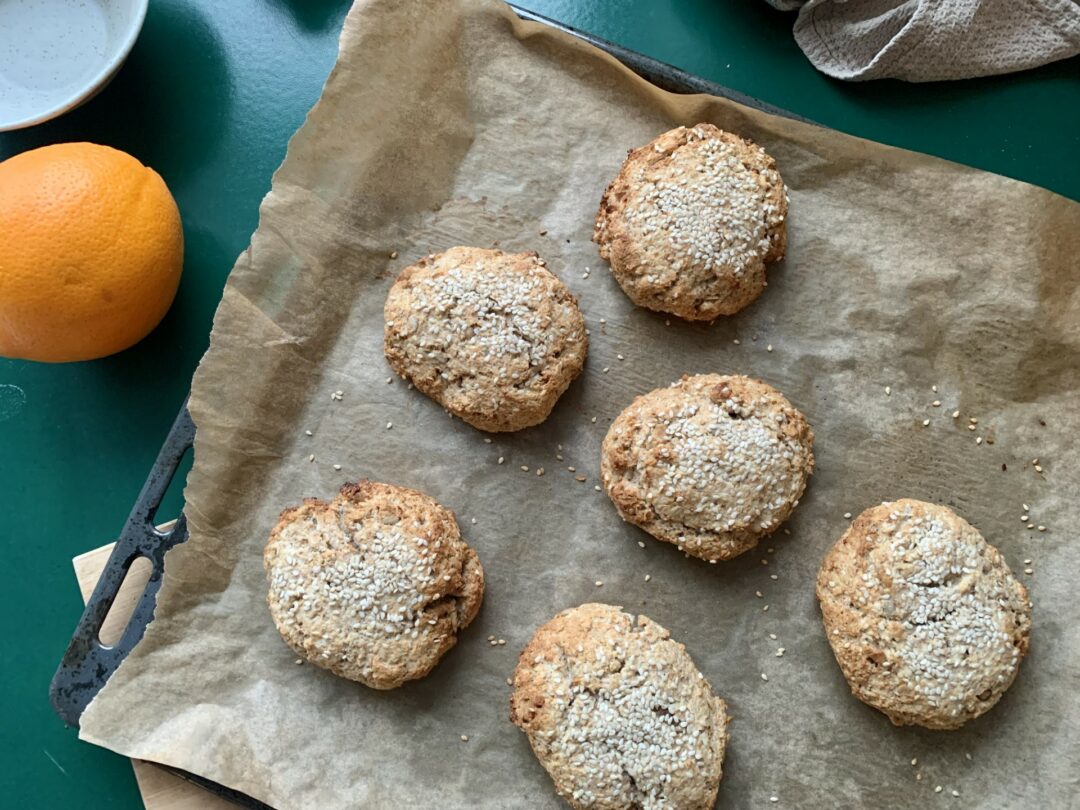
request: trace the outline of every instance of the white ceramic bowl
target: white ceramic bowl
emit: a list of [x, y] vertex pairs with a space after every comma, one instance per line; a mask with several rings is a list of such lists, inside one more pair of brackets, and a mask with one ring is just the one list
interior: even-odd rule
[[0, 131], [22, 128], [51, 119], [78, 106], [104, 87], [117, 71], [133, 46], [144, 22], [149, 0], [0, 0]]

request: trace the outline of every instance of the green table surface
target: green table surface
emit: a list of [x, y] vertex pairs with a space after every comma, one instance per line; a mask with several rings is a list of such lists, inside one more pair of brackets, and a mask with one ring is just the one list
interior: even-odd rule
[[[141, 807], [130, 765], [120, 757], [81, 742], [53, 714], [46, 695], [49, 682], [82, 607], [69, 562], [74, 555], [109, 541], [119, 531], [188, 388], [192, 373], [207, 344], [210, 324], [226, 275], [256, 226], [258, 205], [295, 129], [317, 96], [334, 59], [347, 0], [151, 0], [146, 26], [129, 60], [112, 84], [83, 108], [48, 124], [0, 136], [0, 160], [34, 146], [85, 139], [125, 149], [161, 173], [176, 197], [185, 223], [186, 263], [178, 298], [162, 325], [139, 345], [110, 359], [53, 366], [0, 359], [0, 534], [7, 573], [2, 600], [0, 791], [8, 807]], [[793, 17], [773, 10], [759, 0], [524, 0], [525, 7], [835, 128], [1022, 179], [1080, 199], [1080, 61], [1075, 59], [1010, 76], [920, 86], [890, 81], [847, 85], [820, 75], [806, 61], [790, 35]], [[180, 486], [174, 487], [158, 518], [172, 517], [181, 509]]]

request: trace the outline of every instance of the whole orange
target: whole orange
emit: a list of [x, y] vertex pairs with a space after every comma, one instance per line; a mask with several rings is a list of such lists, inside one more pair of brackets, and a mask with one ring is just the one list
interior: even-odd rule
[[142, 339], [161, 321], [175, 297], [183, 264], [183, 240], [179, 209], [161, 177], [129, 154], [109, 147], [87, 143], [67, 143], [35, 149], [0, 162], [0, 356], [50, 362], [93, 359], [121, 351]]

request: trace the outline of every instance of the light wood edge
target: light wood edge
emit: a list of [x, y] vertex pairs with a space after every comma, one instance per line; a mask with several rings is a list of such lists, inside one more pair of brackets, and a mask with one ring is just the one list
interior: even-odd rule
[[[236, 805], [212, 794], [151, 763], [140, 760], [131, 761], [144, 806], [149, 810], [236, 810]], [[109, 638], [108, 629], [118, 636], [134, 608], [143, 590], [146, 578], [128, 577], [120, 587], [114, 605], [103, 626], [104, 635]], [[72, 563], [84, 604], [92, 592], [115, 544], [109, 544], [74, 557]], [[158, 527], [166, 532], [175, 521]]]

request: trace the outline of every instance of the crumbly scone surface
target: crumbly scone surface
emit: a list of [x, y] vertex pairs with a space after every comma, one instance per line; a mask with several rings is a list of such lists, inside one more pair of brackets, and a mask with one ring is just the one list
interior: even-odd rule
[[269, 584], [268, 602], [273, 620], [286, 643], [303, 658], [338, 675], [377, 688], [391, 688], [426, 674], [456, 642], [456, 633], [470, 623], [479, 609], [484, 589], [483, 572], [475, 552], [461, 539], [453, 514], [426, 495], [410, 489], [366, 481], [345, 485], [331, 501], [308, 499], [301, 506], [285, 510], [270, 537], [263, 556]]
[[596, 220], [593, 238], [620, 285], [636, 304], [693, 320], [707, 320], [739, 311], [758, 297], [766, 285], [766, 264], [783, 258], [786, 248], [787, 191], [773, 160], [759, 145], [707, 123], [670, 130], [645, 146], [631, 151], [618, 176], [606, 190]]
[[457, 247], [425, 258], [404, 270], [395, 282], [385, 304], [384, 352], [392, 368], [450, 411], [476, 427], [490, 431], [515, 430], [542, 422], [563, 392], [584, 367], [588, 343], [583, 318], [573, 295], [535, 253], [508, 254], [497, 250]]
[[601, 465], [603, 485], [622, 517], [690, 554], [710, 561], [728, 559], [747, 550], [785, 521], [801, 497], [813, 468], [813, 434], [803, 415], [772, 387], [747, 377], [709, 374], [686, 377], [668, 388], [658, 389], [638, 398], [615, 419], [603, 443]]
[[876, 506], [862, 513], [826, 556], [816, 584], [829, 643], [853, 692], [859, 699], [883, 711], [896, 725], [915, 724], [938, 729], [953, 729], [991, 709], [1014, 680], [1029, 643], [1031, 609], [1026, 590], [1014, 576], [1000, 553], [973, 527], [945, 506], [907, 499]]
[[514, 674], [510, 717], [527, 735], [537, 758], [553, 778], [557, 792], [575, 808], [677, 808], [689, 810], [712, 807], [717, 795], [727, 739], [728, 718], [724, 701], [716, 696], [683, 647], [665, 629], [644, 616], [634, 617], [611, 605], [586, 604], [559, 614], [540, 628], [522, 654]]

